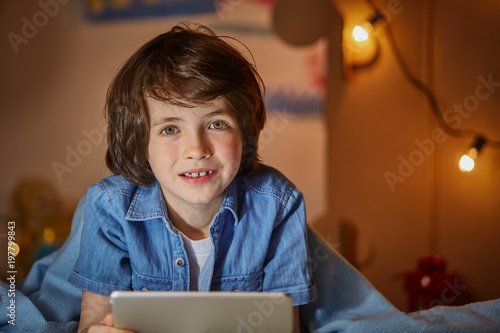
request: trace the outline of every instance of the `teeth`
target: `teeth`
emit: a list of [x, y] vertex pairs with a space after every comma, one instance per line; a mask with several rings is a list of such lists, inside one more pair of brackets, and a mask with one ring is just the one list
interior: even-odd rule
[[213, 171], [207, 171], [209, 172], [192, 173], [187, 173], [183, 174], [183, 176], [188, 177], [194, 178], [199, 177], [203, 177], [207, 175], [213, 174]]

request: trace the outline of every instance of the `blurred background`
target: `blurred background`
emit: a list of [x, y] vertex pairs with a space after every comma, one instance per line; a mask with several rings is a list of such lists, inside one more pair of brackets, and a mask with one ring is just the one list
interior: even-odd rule
[[[500, 3], [493, 1], [443, 0], [439, 1], [383, 0], [379, 1], [343, 0], [183, 0], [42, 0], [16, 1], [0, 0], [0, 139], [3, 159], [0, 163], [1, 278], [7, 277], [8, 221], [15, 221], [15, 239], [20, 249], [15, 261], [19, 284], [34, 260], [60, 247], [69, 232], [74, 208], [88, 187], [109, 174], [104, 161], [106, 145], [103, 111], [107, 86], [122, 63], [142, 44], [183, 20], [206, 24], [220, 34], [235, 37], [248, 47], [267, 86], [266, 101], [269, 119], [259, 141], [262, 161], [279, 169], [301, 189], [305, 196], [308, 222], [385, 296], [401, 310], [408, 311], [440, 304], [450, 305], [500, 298], [500, 143]], [[459, 159], [475, 145], [478, 135], [486, 142], [479, 147], [474, 169], [466, 173], [459, 169]], [[365, 27], [371, 37], [361, 43], [353, 39], [352, 30], [356, 25]]]

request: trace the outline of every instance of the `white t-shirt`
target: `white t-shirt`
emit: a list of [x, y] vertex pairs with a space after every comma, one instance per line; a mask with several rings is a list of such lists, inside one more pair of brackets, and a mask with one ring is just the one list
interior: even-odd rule
[[188, 258], [190, 270], [190, 291], [198, 291], [198, 280], [200, 272], [209, 255], [212, 248], [212, 242], [210, 237], [204, 239], [198, 240], [192, 240], [185, 236], [184, 234], [180, 233], [184, 242], [184, 246], [186, 250]]

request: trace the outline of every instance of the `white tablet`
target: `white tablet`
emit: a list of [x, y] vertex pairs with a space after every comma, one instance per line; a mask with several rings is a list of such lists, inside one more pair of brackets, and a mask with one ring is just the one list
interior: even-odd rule
[[141, 292], [127, 291], [117, 291], [112, 293], [110, 299], [114, 320], [114, 327], [133, 330], [142, 333], [262, 333], [289, 333], [293, 331], [293, 319], [292, 300], [290, 296], [284, 293], [254, 292], [178, 292], [156, 291]]

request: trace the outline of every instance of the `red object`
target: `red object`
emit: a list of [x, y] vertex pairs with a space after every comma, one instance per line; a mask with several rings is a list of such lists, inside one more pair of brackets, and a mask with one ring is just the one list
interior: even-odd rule
[[405, 273], [405, 282], [404, 287], [408, 294], [408, 312], [431, 308], [437, 305], [456, 305], [458, 294], [456, 286], [458, 285], [458, 276], [454, 273], [446, 270], [446, 261], [439, 255], [425, 255], [418, 260], [417, 270]]

